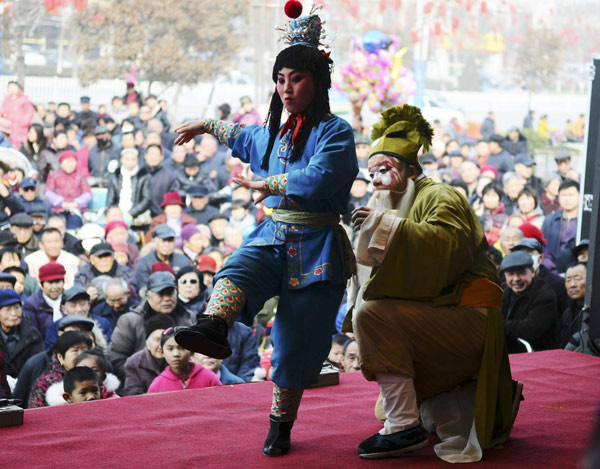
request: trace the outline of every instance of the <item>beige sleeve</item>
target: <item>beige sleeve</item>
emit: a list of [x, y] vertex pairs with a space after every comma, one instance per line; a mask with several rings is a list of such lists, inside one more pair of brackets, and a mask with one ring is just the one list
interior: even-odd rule
[[391, 212], [377, 210], [373, 210], [364, 221], [360, 229], [357, 252], [357, 262], [366, 266], [374, 266], [381, 265], [390, 246], [397, 228], [402, 218]]

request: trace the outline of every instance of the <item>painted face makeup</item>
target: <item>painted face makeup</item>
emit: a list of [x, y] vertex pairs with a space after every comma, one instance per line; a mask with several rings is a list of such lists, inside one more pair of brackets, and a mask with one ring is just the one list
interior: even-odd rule
[[369, 159], [368, 168], [373, 185], [375, 190], [388, 190], [400, 192], [404, 191], [406, 187], [408, 177], [404, 169], [404, 165], [397, 159], [386, 155], [375, 155]]
[[316, 90], [315, 84], [311, 73], [307, 71], [301, 71], [283, 67], [278, 73], [277, 78], [277, 91], [284, 106], [287, 111], [292, 114], [296, 114], [304, 112], [309, 106], [314, 98]]

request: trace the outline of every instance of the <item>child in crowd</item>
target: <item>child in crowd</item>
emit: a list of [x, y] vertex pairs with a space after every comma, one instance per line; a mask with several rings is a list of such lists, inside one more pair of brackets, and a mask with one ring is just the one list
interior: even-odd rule
[[174, 328], [170, 327], [163, 332], [161, 339], [161, 346], [163, 354], [168, 366], [158, 377], [154, 379], [148, 390], [148, 393], [193, 389], [214, 386], [218, 386], [222, 384], [214, 372], [206, 369], [202, 365], [190, 361], [191, 356], [191, 352], [178, 345], [174, 338]]
[[329, 363], [333, 365], [339, 370], [343, 369], [342, 363], [343, 359], [343, 351], [345, 344], [351, 340], [351, 338], [344, 334], [335, 334], [332, 338], [332, 344], [326, 363]]
[[101, 379], [94, 370], [87, 366], [77, 366], [69, 371], [65, 374], [63, 400], [69, 403], [76, 403], [97, 400], [101, 399]]
[[101, 382], [101, 399], [119, 398], [115, 391], [120, 387], [120, 380], [111, 372], [112, 366], [102, 351], [97, 349], [83, 351], [76, 359], [74, 364], [78, 367], [88, 367], [95, 371], [100, 378]]
[[92, 341], [86, 333], [78, 331], [68, 331], [58, 337], [53, 347], [54, 353], [51, 361], [48, 367], [33, 386], [30, 393], [28, 407], [35, 408], [51, 405], [50, 401], [54, 395], [50, 390], [53, 384], [62, 382], [67, 372], [71, 369], [75, 367], [75, 360], [81, 352], [92, 347]]

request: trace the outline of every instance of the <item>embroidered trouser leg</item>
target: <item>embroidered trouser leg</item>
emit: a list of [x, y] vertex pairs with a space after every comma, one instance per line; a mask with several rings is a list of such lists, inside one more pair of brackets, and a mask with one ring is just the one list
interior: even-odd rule
[[242, 290], [226, 277], [221, 277], [216, 281], [206, 309], [206, 314], [211, 315], [218, 316], [224, 319], [228, 324], [231, 327], [244, 308], [246, 301], [246, 296]]

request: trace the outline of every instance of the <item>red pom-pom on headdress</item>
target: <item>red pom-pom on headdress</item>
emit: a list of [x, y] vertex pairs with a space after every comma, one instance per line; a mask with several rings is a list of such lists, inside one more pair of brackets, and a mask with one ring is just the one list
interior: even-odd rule
[[284, 12], [288, 17], [293, 19], [297, 18], [301, 15], [303, 7], [300, 1], [296, 0], [288, 0], [284, 7]]

